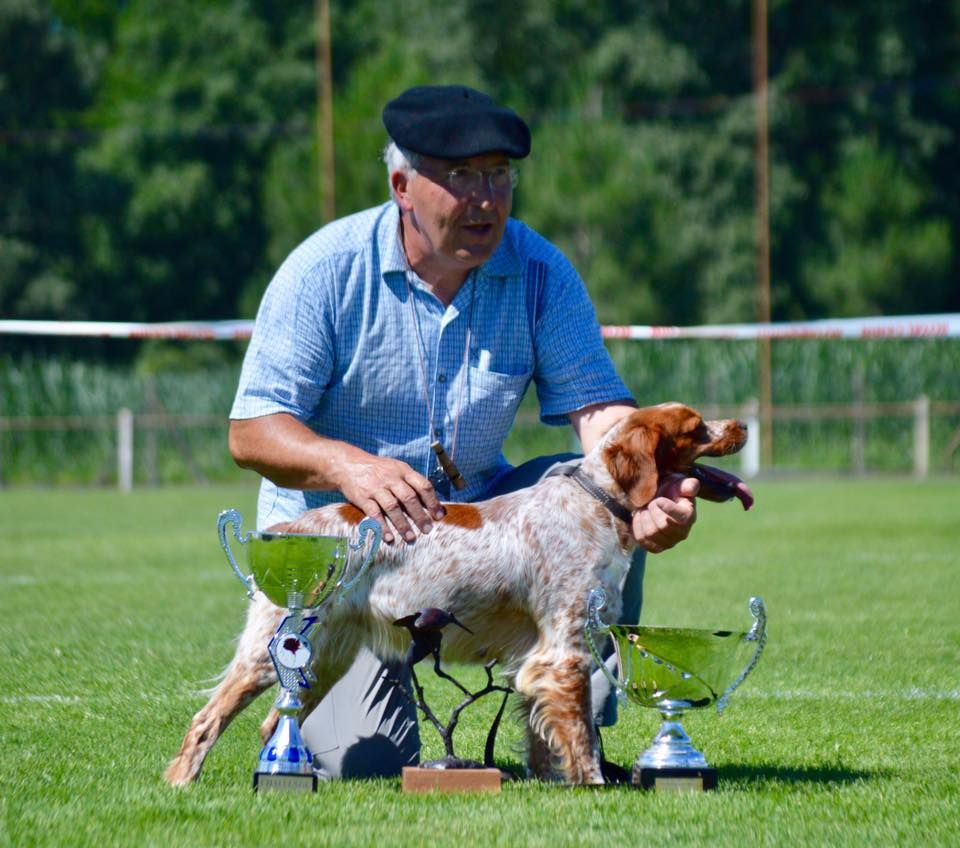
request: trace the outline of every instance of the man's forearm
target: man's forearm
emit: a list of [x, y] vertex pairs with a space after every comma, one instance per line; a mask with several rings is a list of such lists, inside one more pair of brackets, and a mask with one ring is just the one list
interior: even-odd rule
[[344, 456], [357, 449], [345, 443], [320, 436], [290, 414], [279, 413], [250, 419], [232, 419], [229, 428], [229, 449], [236, 463], [241, 467], [253, 470], [282, 487], [309, 490], [335, 490], [340, 488], [339, 474]]
[[570, 421], [581, 443], [584, 453], [588, 453], [600, 440], [613, 424], [636, 409], [635, 405], [627, 401], [617, 402], [590, 406], [570, 414]]
[[291, 415], [283, 413], [256, 418], [230, 421], [229, 450], [239, 466], [254, 470], [280, 487], [305, 490], [336, 490], [366, 514], [384, 523], [384, 541], [393, 541], [392, 525], [408, 543], [415, 540], [414, 524], [424, 533], [429, 532], [433, 521], [443, 518], [444, 511], [428, 479], [400, 460], [372, 455], [353, 445], [319, 435]]

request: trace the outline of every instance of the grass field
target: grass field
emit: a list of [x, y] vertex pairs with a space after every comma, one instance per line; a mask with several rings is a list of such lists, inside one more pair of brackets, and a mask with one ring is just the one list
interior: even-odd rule
[[[873, 479], [758, 483], [755, 511], [705, 503], [694, 536], [678, 549], [649, 560], [644, 619], [648, 623], [739, 628], [750, 624], [745, 601], [753, 593], [766, 598], [770, 641], [759, 665], [719, 719], [712, 711], [691, 715], [685, 726], [720, 774], [718, 791], [700, 796], [647, 794], [623, 787], [579, 791], [531, 782], [508, 783], [499, 797], [404, 796], [397, 780], [325, 784], [315, 797], [255, 797], [249, 786], [267, 696], [238, 718], [212, 752], [199, 784], [176, 792], [162, 782], [161, 773], [203, 697], [199, 692], [228, 660], [244, 613], [244, 596], [216, 542], [215, 517], [226, 506], [236, 506], [253, 522], [253, 487], [151, 490], [124, 496], [110, 491], [0, 490], [0, 675], [0, 845], [30, 846], [453, 845], [714, 845], [956, 845], [960, 826], [960, 493], [955, 482]], [[627, 765], [648, 742], [659, 724], [655, 713], [630, 706], [605, 736], [608, 757]], [[467, 711], [456, 737], [460, 754], [479, 755], [488, 716]], [[517, 727], [504, 729], [497, 755], [506, 766], [520, 766]], [[428, 756], [443, 753], [431, 729], [424, 728]]]

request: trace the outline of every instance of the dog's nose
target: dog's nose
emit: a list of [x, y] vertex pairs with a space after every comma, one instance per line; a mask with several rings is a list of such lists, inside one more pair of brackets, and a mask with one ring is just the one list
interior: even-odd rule
[[743, 420], [737, 420], [737, 426], [744, 431], [748, 431], [749, 428], [747, 422]]

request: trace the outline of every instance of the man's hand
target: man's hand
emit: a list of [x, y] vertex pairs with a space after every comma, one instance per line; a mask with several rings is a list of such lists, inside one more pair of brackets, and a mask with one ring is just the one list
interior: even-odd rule
[[671, 474], [661, 485], [654, 499], [634, 514], [632, 528], [634, 536], [641, 547], [653, 554], [667, 550], [687, 538], [696, 520], [696, 507], [694, 499], [699, 491], [699, 480]]
[[383, 526], [383, 540], [390, 543], [395, 539], [390, 525], [410, 544], [417, 539], [411, 521], [423, 533], [430, 532], [433, 520], [439, 520], [446, 514], [429, 480], [401, 461], [372, 455], [357, 450], [352, 458], [338, 470], [338, 487], [345, 497], [367, 515], [380, 521]]
[[424, 533], [429, 532], [433, 520], [440, 520], [445, 513], [430, 482], [402, 461], [372, 455], [352, 445], [318, 435], [297, 419], [285, 412], [254, 418], [231, 421], [229, 435], [230, 452], [239, 466], [252, 469], [282, 487], [309, 490], [339, 490], [349, 501], [382, 524], [384, 541], [393, 542], [392, 526], [408, 543], [417, 539], [411, 521]]

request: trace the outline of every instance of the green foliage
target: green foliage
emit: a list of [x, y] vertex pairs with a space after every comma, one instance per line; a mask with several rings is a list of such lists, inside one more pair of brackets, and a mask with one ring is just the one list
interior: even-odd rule
[[[944, 309], [949, 300], [947, 287], [952, 259], [950, 223], [944, 216], [932, 214], [925, 208], [932, 191], [917, 183], [896, 160], [892, 151], [882, 151], [874, 140], [859, 137], [845, 145], [836, 173], [824, 190], [824, 206], [829, 222], [826, 248], [810, 266], [809, 289], [835, 315], [885, 314], [897, 310]], [[942, 281], [942, 292], [933, 288], [934, 281]]]
[[97, 264], [90, 276], [88, 293], [95, 298], [110, 290], [106, 303], [112, 318], [168, 320], [232, 315], [246, 279], [265, 264], [263, 226], [257, 198], [276, 107], [288, 102], [291, 75], [284, 73], [283, 56], [274, 64], [269, 29], [253, 15], [248, 3], [156, 3], [146, 0], [128, 5], [119, 19], [113, 49], [105, 68], [98, 104], [91, 118], [103, 130], [98, 144], [86, 152], [83, 162], [107, 227], [96, 231]]
[[[0, 313], [6, 317], [159, 320], [251, 316], [275, 267], [295, 245], [321, 224], [315, 6], [254, 0], [83, 2], [0, 0], [0, 192]], [[345, 214], [384, 200], [382, 103], [409, 84], [462, 81], [488, 90], [529, 117], [535, 141], [516, 200], [516, 212], [567, 250], [585, 277], [603, 320], [613, 323], [699, 323], [755, 319], [754, 105], [749, 1], [637, 3], [608, 0], [553, 0], [549, 2], [332, 0], [331, 23], [337, 214]], [[960, 118], [956, 5], [923, 0], [816, 7], [790, 0], [769, 3], [771, 220], [774, 319], [785, 320], [862, 313], [958, 311], [960, 180], [952, 143]], [[39, 350], [34, 341], [3, 338], [3, 350]], [[115, 344], [99, 352], [120, 360], [136, 347]]]
[[[43, 423], [0, 430], [0, 485], [49, 484], [102, 485], [115, 483], [117, 472], [117, 412], [123, 408], [134, 412], [135, 428], [134, 459], [136, 485], [238, 479], [241, 475], [226, 450], [227, 420], [239, 373], [235, 365], [221, 360], [223, 350], [207, 344], [186, 349], [154, 344], [148, 347], [138, 370], [53, 358], [12, 360], [0, 357], [0, 417], [16, 419], [43, 418]], [[150, 415], [189, 416], [194, 420], [150, 422]]]
[[67, 137], [59, 131], [76, 127], [93, 94], [82, 73], [77, 42], [71, 35], [51, 26], [49, 4], [15, 0], [1, 0], [0, 11], [0, 198], [0, 316], [43, 318], [62, 315], [77, 295], [76, 272], [80, 245], [74, 222], [82, 202], [75, 161]]

